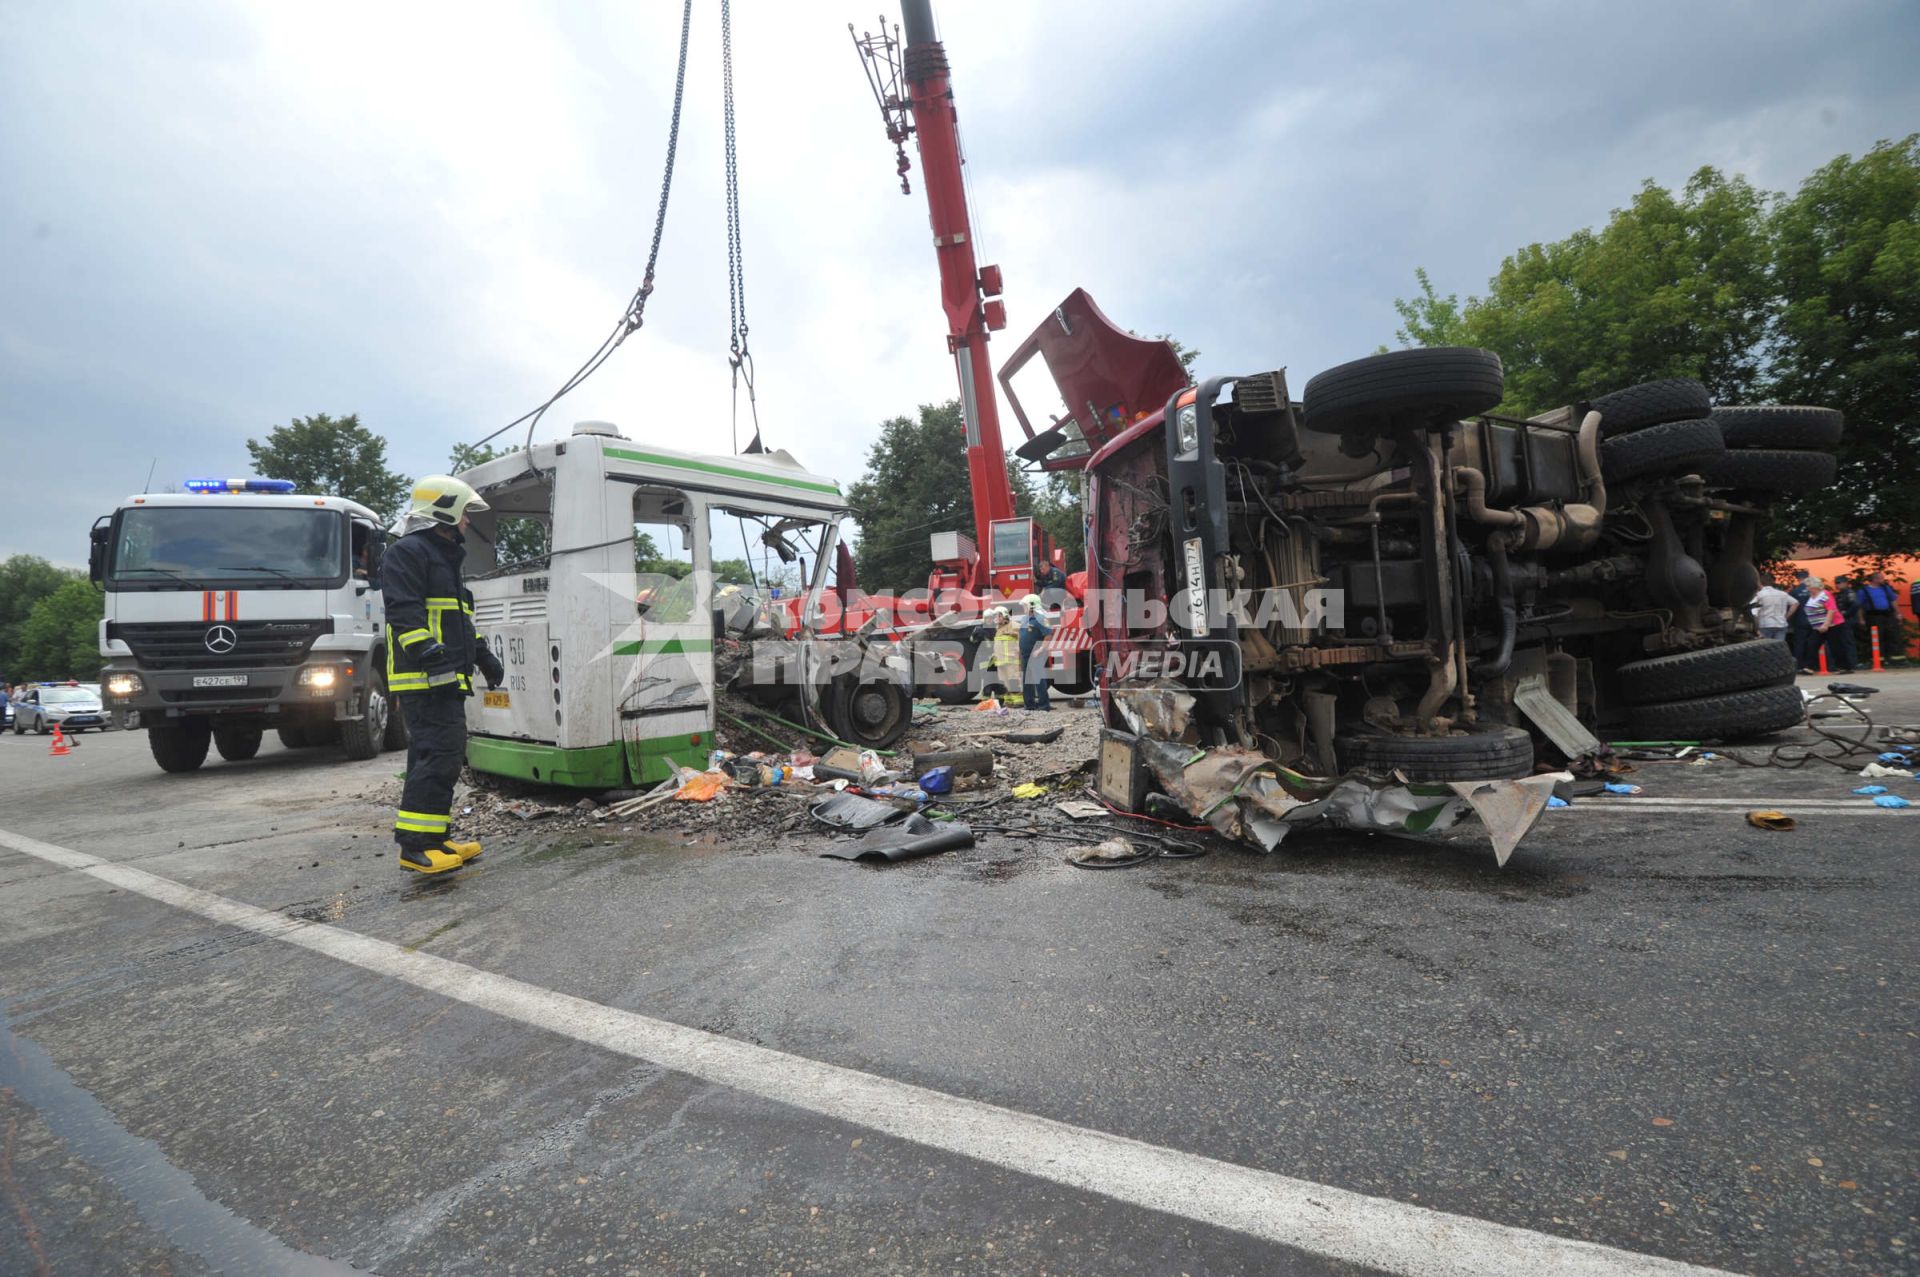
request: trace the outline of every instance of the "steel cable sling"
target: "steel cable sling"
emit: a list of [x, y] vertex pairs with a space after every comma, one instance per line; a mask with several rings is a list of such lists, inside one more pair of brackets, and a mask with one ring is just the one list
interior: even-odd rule
[[730, 316], [729, 354], [732, 373], [732, 442], [735, 453], [741, 452], [738, 441], [738, 405], [740, 388], [744, 382], [754, 434], [746, 450], [749, 454], [763, 451], [754, 384], [754, 369], [750, 350], [744, 277], [744, 261], [740, 214], [734, 90], [731, 45], [730, 0], [721, 0], [720, 11], [722, 58], [725, 190]]
[[[693, 0], [684, 0], [676, 79], [661, 187], [649, 252], [642, 283], [630, 299], [620, 321], [587, 361], [541, 405], [475, 442], [477, 448], [526, 421], [528, 426], [525, 450], [531, 452], [534, 431], [547, 410], [596, 371], [630, 335], [643, 327], [645, 306], [654, 288], [657, 261], [662, 240], [674, 171], [683, 100]], [[729, 165], [731, 169], [731, 94], [729, 88]]]

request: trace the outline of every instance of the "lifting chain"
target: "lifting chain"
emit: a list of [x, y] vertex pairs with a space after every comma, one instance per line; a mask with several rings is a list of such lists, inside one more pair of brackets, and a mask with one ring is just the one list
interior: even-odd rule
[[734, 90], [731, 45], [730, 0], [720, 0], [723, 97], [725, 192], [730, 315], [729, 359], [732, 370], [732, 443], [738, 453], [738, 409], [741, 386], [745, 387], [754, 434], [745, 451], [751, 453], [763, 451], [754, 384], [754, 372], [749, 340], [739, 199]]

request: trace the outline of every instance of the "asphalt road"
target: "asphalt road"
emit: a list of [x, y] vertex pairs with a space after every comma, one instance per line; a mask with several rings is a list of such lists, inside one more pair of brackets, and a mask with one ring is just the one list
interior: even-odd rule
[[[1560, 1238], [1601, 1244], [1589, 1271], [1632, 1271], [1639, 1254], [1750, 1273], [1894, 1273], [1916, 1268], [1916, 912], [1920, 811], [1869, 811], [1850, 772], [1643, 764], [1641, 799], [1588, 800], [1549, 815], [1503, 870], [1472, 839], [1441, 848], [1352, 835], [1298, 837], [1273, 857], [1244, 850], [1102, 874], [1065, 867], [1057, 845], [1005, 841], [883, 870], [818, 857], [809, 841], [726, 848], [604, 833], [491, 840], [485, 858], [445, 881], [405, 878], [392, 864], [384, 811], [361, 800], [397, 760], [349, 764], [267, 745], [258, 759], [171, 778], [153, 768], [140, 735], [114, 734], [53, 759], [33, 736], [0, 742], [0, 1273], [238, 1273], [1253, 1273], [1545, 1271]], [[1881, 721], [1920, 722], [1920, 675], [1876, 676]], [[1748, 827], [1749, 805], [1797, 815], [1794, 833]], [[1405, 1259], [1410, 1236], [1455, 1266]], [[1487, 1224], [1435, 1228], [1420, 1207]]]

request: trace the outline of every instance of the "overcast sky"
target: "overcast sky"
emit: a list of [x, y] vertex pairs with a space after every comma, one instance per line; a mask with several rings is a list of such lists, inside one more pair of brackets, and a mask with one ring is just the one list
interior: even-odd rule
[[[679, 21], [677, 3], [258, 4], [0, 0], [0, 549], [83, 563], [88, 524], [146, 481], [249, 473], [245, 441], [298, 414], [358, 412], [409, 474], [444, 468], [451, 444], [484, 435], [542, 399], [599, 343], [639, 280], [657, 197]], [[1827, 159], [1920, 128], [1920, 6], [1909, 0], [1382, 4], [951, 1], [936, 7], [951, 60], [984, 260], [1003, 265], [1010, 318], [1003, 354], [1075, 285], [1136, 331], [1169, 331], [1203, 351], [1202, 372], [1290, 367], [1293, 383], [1393, 339], [1393, 305], [1425, 265], [1442, 291], [1478, 292], [1507, 252], [1602, 221], [1648, 178], [1673, 186], [1707, 163], [1786, 190]], [[874, 26], [875, 2], [736, 0], [734, 46], [748, 294], [765, 435], [815, 470], [856, 479], [880, 420], [955, 394], [921, 189], [904, 198], [845, 25]], [[730, 450], [717, 2], [698, 2], [673, 203], [646, 329], [542, 425], [543, 436], [601, 417], [638, 439], [700, 451]]]

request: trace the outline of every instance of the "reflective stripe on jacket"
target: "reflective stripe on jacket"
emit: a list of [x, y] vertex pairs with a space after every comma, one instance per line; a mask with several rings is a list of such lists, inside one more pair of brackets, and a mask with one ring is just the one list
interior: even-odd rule
[[[444, 686], [470, 693], [477, 637], [473, 622], [472, 596], [461, 583], [460, 566], [465, 554], [462, 542], [427, 527], [404, 536], [385, 553], [380, 570], [387, 625], [387, 685], [392, 693], [421, 692]], [[434, 673], [426, 670], [419, 653], [434, 641], [442, 645], [453, 662], [453, 669]]]

